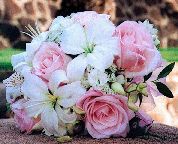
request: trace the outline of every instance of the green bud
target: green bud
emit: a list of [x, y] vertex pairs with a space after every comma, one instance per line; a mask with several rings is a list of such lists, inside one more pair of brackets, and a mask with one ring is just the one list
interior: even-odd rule
[[115, 92], [122, 95], [126, 95], [125, 91], [124, 90], [124, 89], [120, 83], [116, 82], [115, 82], [111, 84], [111, 89]]
[[139, 111], [138, 110], [138, 106], [135, 105], [135, 103], [131, 102], [128, 101], [128, 105], [129, 109], [130, 109], [135, 112]]
[[143, 88], [141, 92], [144, 96], [148, 96], [147, 88]]
[[136, 84], [133, 84], [129, 85], [129, 86], [126, 90], [127, 92], [131, 92], [136, 90], [137, 89], [137, 85]]
[[138, 99], [138, 92], [135, 91], [130, 93], [128, 101], [132, 103], [136, 103]]
[[138, 91], [142, 93], [142, 91], [145, 87], [146, 89], [146, 83], [140, 83], [137, 88], [137, 92]]
[[73, 139], [69, 136], [62, 136], [58, 138], [57, 137], [57, 141], [60, 143], [71, 142], [72, 140]]
[[146, 83], [141, 83], [137, 86], [142, 89], [146, 87]]

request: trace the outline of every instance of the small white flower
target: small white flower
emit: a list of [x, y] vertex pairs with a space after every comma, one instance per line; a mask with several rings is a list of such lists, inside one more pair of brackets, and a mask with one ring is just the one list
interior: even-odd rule
[[106, 85], [102, 86], [101, 90], [107, 94], [117, 94], [110, 88], [109, 84], [104, 84]]
[[56, 42], [54, 43], [60, 44], [60, 36], [62, 33], [62, 31], [58, 30], [54, 30], [56, 31], [49, 31], [47, 38], [47, 41], [52, 42]]
[[74, 22], [71, 18], [70, 20], [70, 17], [68, 17], [58, 16], [58, 17], [54, 19], [50, 27], [49, 26], [49, 31], [53, 31], [60, 30], [61, 31], [66, 28], [72, 25]]
[[89, 84], [93, 87], [100, 87], [106, 84], [108, 80], [107, 74], [106, 74], [102, 71], [96, 70], [98, 69], [95, 69], [91, 70], [88, 74], [88, 80]]
[[15, 72], [15, 73], [10, 76], [10, 77], [3, 81], [4, 85], [5, 83], [6, 89], [6, 98], [7, 102], [11, 103], [15, 101], [16, 98], [22, 96], [23, 94], [21, 90], [21, 87], [24, 81], [24, 80], [23, 76], [19, 73]]
[[86, 89], [90, 88], [91, 87], [86, 76], [82, 77], [83, 78], [79, 81], [81, 81], [81, 85]]
[[61, 42], [60, 38], [62, 33], [64, 29], [70, 26], [75, 22], [68, 17], [65, 17], [65, 18], [62, 16], [58, 16], [58, 17], [54, 19], [50, 27], [49, 26], [49, 31], [48, 35], [47, 40], [48, 41], [54, 42], [60, 44], [60, 40]]
[[110, 73], [112, 74], [107, 74], [108, 78], [108, 81], [111, 82], [116, 82], [117, 80], [117, 79], [114, 73]]

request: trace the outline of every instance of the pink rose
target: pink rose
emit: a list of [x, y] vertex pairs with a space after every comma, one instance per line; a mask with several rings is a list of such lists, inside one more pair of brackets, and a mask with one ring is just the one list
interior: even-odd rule
[[151, 35], [148, 31], [143, 25], [133, 21], [126, 21], [116, 27], [116, 31], [114, 35], [118, 37], [119, 44], [118, 47], [119, 48], [121, 52], [119, 54], [116, 58], [116, 65], [120, 68], [124, 69], [125, 71], [125, 75], [130, 78], [137, 76], [143, 76], [148, 74], [158, 67], [159, 65], [160, 67], [161, 59], [162, 61], [161, 56], [159, 52], [156, 48], [154, 44], [153, 39]]
[[30, 133], [35, 125], [35, 124], [39, 122], [40, 121], [36, 119], [36, 120], [29, 117], [27, 115], [23, 106], [23, 103], [26, 101], [23, 99], [21, 99], [17, 101], [11, 105], [12, 110], [14, 113], [14, 119], [17, 125], [21, 131], [21, 132], [25, 132]]
[[130, 111], [127, 105], [127, 99], [125, 96], [117, 95], [113, 95], [103, 94], [103, 93], [99, 91], [90, 90], [77, 102], [77, 106], [84, 110], [86, 113], [86, 118], [85, 123], [86, 121], [86, 127], [90, 135], [94, 138], [99, 138], [97, 139], [104, 138], [108, 138], [111, 136], [121, 136], [125, 137], [126, 136], [129, 129], [128, 124], [130, 119], [134, 117], [134, 113]]
[[56, 43], [50, 42], [43, 42], [40, 47], [38, 51], [36, 53], [32, 62], [33, 66], [33, 70], [34, 74], [35, 74], [44, 80], [48, 81], [52, 73], [56, 70], [63, 69], [63, 70], [66, 69], [67, 65], [70, 60], [70, 57], [64, 54], [60, 48]]
[[89, 25], [87, 24], [94, 20], [99, 18], [104, 19], [109, 21], [110, 16], [106, 14], [99, 14], [94, 11], [84, 11], [86, 12], [81, 12], [75, 13], [70, 16], [72, 16], [72, 20], [73, 19], [81, 24], [85, 26]]

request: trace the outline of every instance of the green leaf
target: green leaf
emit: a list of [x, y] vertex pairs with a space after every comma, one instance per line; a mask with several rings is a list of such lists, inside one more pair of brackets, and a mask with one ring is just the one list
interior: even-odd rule
[[173, 98], [174, 97], [172, 93], [166, 85], [160, 82], [154, 82], [156, 85], [159, 92], [165, 96], [169, 98]]
[[157, 80], [158, 79], [163, 78], [167, 76], [168, 74], [169, 76], [169, 74], [172, 70], [174, 68], [175, 62], [174, 62], [170, 64], [163, 69], [158, 76]]
[[144, 81], [146, 81], [151, 77], [152, 73], [153, 72], [149, 73], [149, 74], [144, 76]]

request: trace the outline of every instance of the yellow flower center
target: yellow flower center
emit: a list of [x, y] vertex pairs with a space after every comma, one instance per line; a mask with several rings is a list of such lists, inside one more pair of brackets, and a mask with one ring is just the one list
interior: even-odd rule
[[58, 98], [59, 97], [49, 94], [48, 93], [49, 100], [54, 104], [55, 104]]

